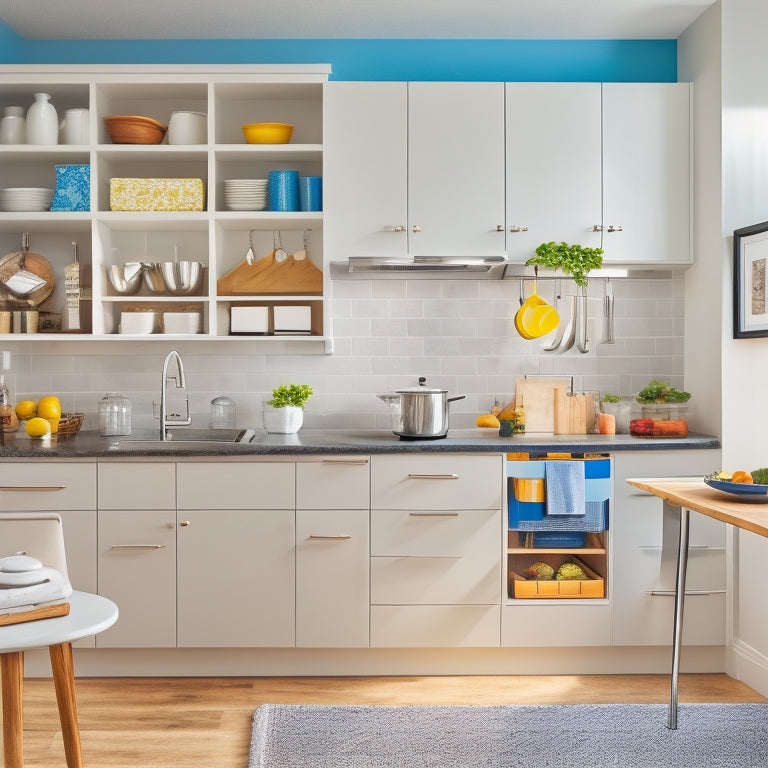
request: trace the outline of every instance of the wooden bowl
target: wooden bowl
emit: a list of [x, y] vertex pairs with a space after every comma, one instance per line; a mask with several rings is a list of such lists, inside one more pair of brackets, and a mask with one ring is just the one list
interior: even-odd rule
[[150, 117], [123, 115], [121, 116], [110, 116], [104, 117], [104, 121], [113, 143], [118, 144], [159, 144], [163, 139], [168, 127]]
[[246, 124], [241, 126], [245, 136], [246, 143], [253, 144], [286, 144], [290, 142], [294, 126], [290, 124], [265, 122], [261, 123]]

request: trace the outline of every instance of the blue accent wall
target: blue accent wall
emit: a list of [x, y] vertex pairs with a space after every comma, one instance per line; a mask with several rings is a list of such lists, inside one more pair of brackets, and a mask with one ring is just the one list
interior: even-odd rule
[[0, 64], [214, 64], [324, 63], [332, 66], [331, 79], [374, 81], [556, 81], [673, 82], [677, 80], [677, 44], [675, 40], [413, 40], [351, 39], [245, 40], [241, 39], [179, 40], [25, 40], [0, 21]]

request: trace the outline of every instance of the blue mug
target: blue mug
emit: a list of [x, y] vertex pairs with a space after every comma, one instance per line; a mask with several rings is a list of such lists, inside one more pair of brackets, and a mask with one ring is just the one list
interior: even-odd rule
[[269, 173], [268, 182], [269, 211], [295, 212], [300, 210], [299, 179], [299, 172], [295, 170], [277, 170]]

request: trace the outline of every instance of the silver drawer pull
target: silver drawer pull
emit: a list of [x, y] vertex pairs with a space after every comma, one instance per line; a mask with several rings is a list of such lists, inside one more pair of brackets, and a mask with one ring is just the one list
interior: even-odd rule
[[57, 491], [64, 490], [68, 487], [64, 485], [58, 486], [0, 486], [0, 491], [26, 492], [45, 491]]
[[325, 459], [321, 460], [321, 463], [326, 464], [334, 464], [357, 465], [368, 465], [368, 458], [364, 459]]
[[459, 475], [454, 473], [446, 474], [429, 474], [409, 473], [408, 477], [411, 479], [426, 479], [449, 480], [455, 480], [459, 479]]
[[459, 517], [459, 512], [410, 512], [408, 516], [419, 517]]
[[[706, 596], [714, 594], [725, 594], [726, 590], [721, 590], [692, 590], [684, 592], [686, 596]], [[675, 590], [650, 590], [647, 594], [654, 596], [675, 596]]]
[[166, 545], [156, 544], [112, 544], [110, 550], [137, 549], [150, 549], [155, 550], [165, 548]]
[[315, 535], [313, 534], [308, 536], [308, 539], [313, 540], [348, 540], [352, 539], [352, 535]]

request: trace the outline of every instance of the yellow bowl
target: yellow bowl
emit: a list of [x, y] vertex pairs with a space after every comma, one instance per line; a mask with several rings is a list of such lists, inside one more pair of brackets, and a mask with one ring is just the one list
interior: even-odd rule
[[246, 124], [241, 126], [245, 136], [246, 143], [253, 144], [286, 144], [290, 142], [294, 126], [290, 124], [265, 122], [261, 123]]

